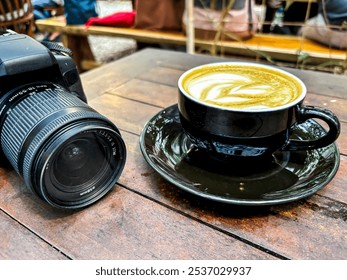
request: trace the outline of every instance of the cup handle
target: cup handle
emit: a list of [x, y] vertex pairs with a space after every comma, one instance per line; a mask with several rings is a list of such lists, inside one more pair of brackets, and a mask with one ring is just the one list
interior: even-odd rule
[[291, 139], [287, 144], [282, 150], [293, 151], [306, 150], [310, 150], [324, 147], [329, 145], [333, 143], [338, 137], [340, 133], [340, 123], [336, 115], [329, 110], [317, 107], [311, 106], [298, 106], [297, 109], [298, 119], [298, 123], [302, 123], [309, 119], [315, 118], [324, 121], [329, 127], [329, 131], [321, 137], [317, 139], [304, 141], [300, 140]]

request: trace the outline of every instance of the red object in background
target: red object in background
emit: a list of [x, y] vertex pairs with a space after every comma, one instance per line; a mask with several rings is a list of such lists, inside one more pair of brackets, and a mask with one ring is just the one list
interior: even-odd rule
[[90, 18], [85, 24], [87, 28], [92, 25], [103, 25], [107, 26], [124, 27], [130, 27], [134, 26], [136, 13], [137, 12], [133, 11], [131, 12], [118, 12], [101, 18], [97, 17]]

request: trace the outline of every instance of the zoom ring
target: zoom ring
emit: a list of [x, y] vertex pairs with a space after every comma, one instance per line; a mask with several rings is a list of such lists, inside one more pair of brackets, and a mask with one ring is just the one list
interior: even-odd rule
[[4, 152], [7, 158], [17, 172], [18, 172], [18, 158], [23, 142], [32, 129], [44, 118], [57, 111], [67, 108], [82, 107], [86, 106], [83, 102], [73, 95], [66, 93], [62, 88], [57, 88], [54, 90], [48, 89], [40, 93], [27, 96], [24, 100], [17, 104], [9, 111], [2, 128], [1, 139], [1, 144]]

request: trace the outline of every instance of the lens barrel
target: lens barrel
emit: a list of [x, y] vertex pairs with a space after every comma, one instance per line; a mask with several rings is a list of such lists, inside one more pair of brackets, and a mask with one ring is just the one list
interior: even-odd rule
[[6, 108], [6, 115], [2, 111], [0, 140], [3, 153], [11, 164], [27, 185], [45, 201], [56, 207], [73, 209], [88, 206], [101, 198], [113, 188], [123, 170], [126, 158], [126, 148], [119, 131], [113, 123], [90, 107], [76, 96], [60, 86], [52, 83], [40, 83], [19, 88], [7, 94], [2, 108]]

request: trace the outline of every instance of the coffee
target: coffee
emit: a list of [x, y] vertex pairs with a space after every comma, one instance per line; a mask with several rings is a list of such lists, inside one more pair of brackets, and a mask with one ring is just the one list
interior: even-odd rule
[[266, 67], [243, 64], [211, 64], [196, 68], [186, 74], [182, 79], [181, 84], [186, 93], [199, 100], [206, 103], [223, 107], [235, 109], [248, 109], [253, 110], [270, 108], [274, 108], [292, 103], [302, 95], [303, 87], [301, 83], [294, 77], [279, 70]]

